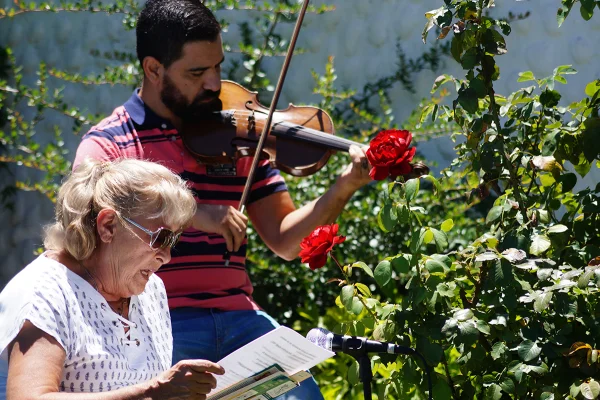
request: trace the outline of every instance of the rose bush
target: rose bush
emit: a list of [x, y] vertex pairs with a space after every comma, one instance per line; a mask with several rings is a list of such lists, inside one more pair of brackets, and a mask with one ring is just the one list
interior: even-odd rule
[[[452, 57], [466, 70], [464, 77], [440, 75], [433, 84], [433, 98], [422, 105], [419, 123], [440, 121], [451, 126], [457, 155], [450, 168], [441, 171], [441, 187], [452, 180], [467, 188], [460, 194], [437, 189], [442, 203], [465, 203], [467, 213], [487, 201], [486, 217], [478, 220], [481, 231], [478, 238], [453, 247], [448, 237], [465, 229], [455, 213], [437, 224], [429, 219], [433, 207], [421, 201], [431, 188], [438, 189], [432, 176], [384, 183], [377, 221], [384, 233], [409, 232], [400, 252], [383, 249], [377, 259], [354, 258], [347, 252], [348, 264], [342, 266], [343, 276], [335, 303], [338, 308], [312, 319], [332, 331], [415, 347], [434, 371], [433, 399], [600, 399], [600, 324], [597, 319], [600, 311], [600, 184], [587, 188], [577, 182], [600, 164], [600, 79], [587, 84], [578, 101], [562, 105], [558, 84], [566, 84], [568, 76], [577, 72], [569, 65], [557, 66], [548, 77], [536, 77], [531, 70], [519, 74], [518, 82], [528, 82], [516, 92], [504, 95], [495, 88], [501, 72], [495, 58], [508, 52], [505, 38], [511, 31], [509, 20], [492, 18], [493, 1], [448, 0], [438, 9], [425, 13], [428, 20], [423, 36], [437, 25], [440, 40], [451, 38]], [[374, 355], [371, 359], [376, 383], [373, 391], [381, 399], [423, 399], [429, 395], [422, 363], [408, 356]], [[361, 389], [356, 361], [346, 359], [346, 368], [331, 373], [326, 365], [316, 377], [332, 399], [360, 398]], [[374, 177], [385, 179], [396, 158], [395, 147], [386, 142], [380, 147], [379, 172], [374, 168]], [[598, 2], [564, 1], [558, 15], [559, 23], [576, 3], [589, 18]], [[453, 90], [457, 93], [454, 101], [439, 101]], [[355, 240], [347, 224], [342, 230]]]

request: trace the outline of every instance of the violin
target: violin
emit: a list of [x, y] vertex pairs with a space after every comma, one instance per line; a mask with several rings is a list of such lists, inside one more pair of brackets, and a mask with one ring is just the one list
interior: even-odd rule
[[362, 146], [358, 143], [344, 138], [334, 136], [334, 127], [331, 118], [324, 110], [310, 106], [297, 106], [290, 104], [286, 109], [273, 111], [270, 131], [261, 150], [257, 153], [257, 145], [265, 127], [269, 109], [259, 102], [257, 92], [253, 92], [232, 81], [223, 81], [219, 99], [222, 104], [221, 111], [213, 114], [210, 118], [184, 126], [181, 135], [184, 146], [201, 162], [207, 164], [230, 164], [242, 157], [255, 156], [261, 159], [268, 159], [272, 166], [294, 176], [301, 177], [313, 174], [322, 168], [335, 151], [348, 151], [351, 145]]

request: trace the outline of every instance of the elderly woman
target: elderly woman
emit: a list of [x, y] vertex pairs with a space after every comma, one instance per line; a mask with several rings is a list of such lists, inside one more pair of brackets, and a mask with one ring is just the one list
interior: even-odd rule
[[223, 368], [211, 362], [202, 360], [185, 360], [171, 367], [172, 343], [170, 319], [164, 286], [154, 272], [170, 260], [170, 251], [192, 219], [196, 206], [195, 200], [183, 181], [163, 166], [145, 161], [129, 159], [109, 163], [87, 160], [63, 183], [58, 195], [55, 223], [46, 229], [44, 243], [46, 251], [12, 279], [0, 294], [0, 358], [8, 363], [7, 395], [9, 400], [28, 399], [204, 399], [216, 383], [213, 374], [223, 374]]

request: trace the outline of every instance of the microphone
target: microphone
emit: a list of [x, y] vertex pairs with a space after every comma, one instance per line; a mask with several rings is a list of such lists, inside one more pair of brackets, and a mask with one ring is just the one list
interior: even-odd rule
[[330, 351], [337, 352], [343, 352], [355, 356], [370, 353], [377, 353], [400, 354], [412, 355], [417, 354], [415, 350], [409, 347], [398, 345], [393, 343], [381, 342], [361, 337], [335, 334], [323, 328], [313, 328], [307, 335], [307, 339], [316, 345]]
[[343, 352], [355, 357], [359, 360], [359, 364], [361, 379], [365, 388], [365, 397], [370, 391], [371, 371], [368, 357], [366, 355], [369, 353], [382, 353], [395, 354], [416, 355], [421, 359], [428, 378], [429, 399], [431, 400], [433, 395], [431, 375], [429, 367], [424, 357], [414, 349], [406, 346], [397, 345], [393, 343], [381, 342], [360, 337], [336, 334], [322, 328], [313, 328], [307, 335], [307, 339], [314, 344], [327, 350], [335, 352]]

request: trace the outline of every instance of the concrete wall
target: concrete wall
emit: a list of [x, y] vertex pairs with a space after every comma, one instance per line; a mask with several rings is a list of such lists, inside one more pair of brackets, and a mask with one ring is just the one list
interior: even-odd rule
[[[298, 43], [308, 51], [294, 58], [279, 105], [291, 102], [298, 104], [318, 100], [310, 94], [313, 83], [310, 73], [311, 68], [322, 74], [328, 56], [334, 55], [339, 86], [360, 90], [365, 83], [390, 74], [396, 69], [396, 40], [400, 38], [402, 47], [409, 59], [419, 57], [431, 44], [424, 45], [421, 41], [421, 32], [425, 23], [424, 13], [441, 5], [441, 0], [332, 0], [324, 3], [336, 5], [335, 11], [322, 15], [307, 15]], [[587, 23], [582, 20], [577, 7], [561, 28], [557, 27], [555, 13], [560, 0], [534, 0], [528, 1], [498, 0], [494, 16], [504, 16], [531, 11], [531, 16], [525, 20], [512, 22], [513, 30], [507, 41], [508, 54], [497, 58], [503, 76], [496, 87], [499, 93], [508, 94], [522, 85], [516, 82], [519, 71], [531, 70], [538, 76], [547, 76], [558, 65], [572, 64], [580, 73], [568, 77], [569, 85], [557, 87], [563, 94], [563, 103], [581, 99], [586, 82], [600, 77], [600, 14]], [[11, 19], [0, 19], [0, 45], [12, 47], [25, 75], [25, 81], [34, 85], [38, 63], [43, 60], [53, 67], [83, 74], [100, 71], [110, 61], [90, 55], [90, 50], [110, 51], [114, 50], [134, 52], [134, 32], [124, 30], [121, 16], [83, 13], [31, 13]], [[40, 194], [22, 192], [16, 198], [14, 210], [0, 210], [0, 287], [33, 258], [33, 250], [41, 246], [41, 226], [52, 219], [52, 204]], [[67, 102], [105, 115], [129, 98], [132, 88], [67, 84], [63, 93]], [[429, 91], [436, 76], [433, 71], [422, 71], [415, 79], [416, 94], [410, 93], [399, 85], [392, 90], [393, 106], [397, 121], [402, 121]], [[450, 139], [442, 138], [418, 145], [420, 150], [427, 158], [446, 166], [453, 156]], [[66, 118], [56, 113], [49, 113], [37, 129], [41, 138], [50, 133], [54, 125], [69, 126]], [[240, 40], [239, 28], [233, 23], [224, 37], [225, 41], [234, 44]], [[462, 77], [461, 69], [450, 58], [440, 71]], [[236, 22], [252, 16], [239, 12], [223, 11], [218, 15]], [[65, 138], [72, 158], [80, 137], [66, 131]], [[594, 168], [579, 187], [600, 182], [600, 171]], [[276, 59], [265, 63], [268, 72], [276, 79], [281, 60]], [[22, 167], [11, 170], [18, 179], [33, 175]], [[13, 179], [9, 174], [1, 171], [0, 181]], [[8, 8], [13, 0], [0, 0], [0, 4]], [[280, 32], [289, 37], [290, 25]], [[429, 36], [432, 43], [435, 39], [434, 35]], [[32, 114], [24, 109], [25, 115]]]

